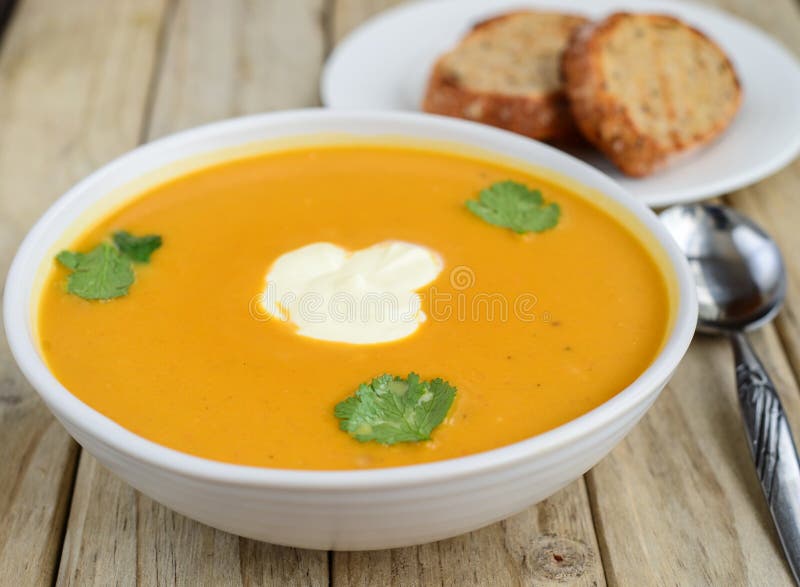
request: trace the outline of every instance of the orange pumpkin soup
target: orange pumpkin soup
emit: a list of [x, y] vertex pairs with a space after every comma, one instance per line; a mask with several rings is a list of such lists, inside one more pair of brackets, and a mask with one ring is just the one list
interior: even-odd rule
[[[299, 469], [353, 469], [415, 464], [471, 454], [525, 439], [576, 418], [612, 397], [636, 379], [654, 359], [664, 341], [672, 305], [663, 272], [646, 247], [597, 200], [593, 202], [527, 170], [470, 156], [423, 147], [363, 145], [314, 146], [264, 153], [203, 168], [150, 189], [93, 226], [68, 248], [87, 252], [119, 230], [162, 236], [163, 244], [147, 263], [134, 263], [135, 280], [126, 295], [104, 301], [88, 300], [67, 291], [70, 269], [55, 261], [42, 289], [38, 316], [39, 344], [53, 373], [77, 397], [129, 430], [165, 446], [207, 458], [240, 464]], [[301, 335], [297, 325], [268, 315], [259, 301], [267, 274], [280, 257], [314, 243], [328, 243], [351, 253], [387, 242], [411, 243], [438, 263], [426, 285], [417, 288], [423, 314], [409, 334], [384, 342], [345, 342]], [[363, 384], [384, 373], [405, 377], [413, 371], [425, 379], [441, 377], [458, 390], [446, 417], [427, 441], [398, 443], [360, 442], [341, 429], [333, 408]], [[526, 235], [485, 221], [464, 205], [492, 183], [509, 180], [540, 190], [545, 200], [561, 207], [556, 227]], [[310, 266], [302, 257], [290, 275]]]

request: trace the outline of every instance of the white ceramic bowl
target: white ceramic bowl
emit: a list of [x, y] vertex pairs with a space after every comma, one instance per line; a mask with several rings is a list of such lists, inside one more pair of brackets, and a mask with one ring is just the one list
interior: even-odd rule
[[[139, 148], [103, 167], [64, 194], [35, 225], [20, 247], [9, 273], [4, 298], [4, 318], [11, 349], [22, 371], [69, 433], [105, 466], [146, 495], [187, 516], [226, 531], [279, 544], [320, 549], [375, 549], [423, 543], [460, 534], [505, 518], [549, 496], [588, 470], [617, 444], [655, 400], [686, 351], [695, 329], [697, 305], [691, 276], [685, 260], [653, 213], [600, 172], [550, 147], [489, 127], [453, 119], [402, 113], [363, 113], [310, 110], [269, 114], [230, 120], [183, 132]], [[605, 194], [642, 229], [674, 275], [679, 307], [666, 344], [654, 362], [633, 384], [596, 409], [556, 429], [515, 444], [463, 458], [413, 466], [363, 471], [297, 471], [240, 466], [207, 460], [168, 449], [129, 432], [76, 398], [56, 380], [43, 362], [34, 339], [32, 316], [39, 270], [50, 258], [55, 245], [69, 227], [74, 231], [87, 210], [102, 206], [111, 192], [166, 165], [209, 152], [250, 143], [313, 133], [345, 133], [359, 135], [391, 135], [456, 142], [548, 168]]]

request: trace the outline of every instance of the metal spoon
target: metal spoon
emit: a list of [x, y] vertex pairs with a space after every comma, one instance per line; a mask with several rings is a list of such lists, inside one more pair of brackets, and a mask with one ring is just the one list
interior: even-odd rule
[[699, 305], [698, 329], [702, 332], [725, 335], [731, 340], [734, 350], [738, 395], [746, 432], [758, 476], [786, 556], [796, 581], [800, 585], [800, 462], [795, 444], [780, 401], [773, 384], [749, 343], [744, 333], [767, 323], [779, 312], [785, 296], [786, 276], [782, 256], [776, 244], [760, 227], [726, 206], [693, 204], [674, 206], [662, 212], [660, 217], [688, 259], [696, 280]]

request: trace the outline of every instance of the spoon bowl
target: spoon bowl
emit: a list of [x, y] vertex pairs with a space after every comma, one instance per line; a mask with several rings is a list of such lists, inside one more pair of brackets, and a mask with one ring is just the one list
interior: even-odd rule
[[699, 330], [713, 333], [725, 333], [755, 329], [771, 320], [779, 311], [784, 301], [786, 289], [786, 274], [781, 253], [774, 241], [757, 225], [731, 208], [717, 205], [680, 205], [669, 208], [660, 214], [661, 219], [686, 255], [696, 281], [699, 306]]

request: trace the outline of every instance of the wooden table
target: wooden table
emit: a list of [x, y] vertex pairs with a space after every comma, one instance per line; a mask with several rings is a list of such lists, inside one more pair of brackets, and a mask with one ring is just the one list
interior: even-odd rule
[[[5, 340], [0, 341], [0, 585], [63, 584], [372, 585], [517, 585], [789, 585], [791, 580], [752, 468], [737, 409], [730, 352], [724, 341], [699, 338], [655, 406], [621, 445], [584, 477], [546, 501], [504, 522], [454, 539], [418, 547], [371, 553], [332, 553], [296, 550], [242, 539], [198, 524], [163, 508], [119, 481], [76, 445], [51, 416], [14, 365]], [[254, 112], [318, 105], [318, 74], [333, 44], [365, 18], [395, 2], [384, 0], [19, 0], [0, 45], [0, 271], [4, 276], [17, 244], [34, 221], [61, 192], [90, 171], [142, 142], [203, 122]], [[780, 390], [796, 434], [800, 438], [800, 288], [800, 162], [775, 176], [725, 198], [770, 229], [786, 253], [790, 271], [789, 304], [776, 323], [753, 337]], [[775, 35], [794, 51], [800, 53], [800, 4], [795, 0], [712, 0]]]

